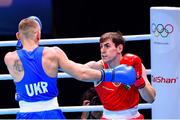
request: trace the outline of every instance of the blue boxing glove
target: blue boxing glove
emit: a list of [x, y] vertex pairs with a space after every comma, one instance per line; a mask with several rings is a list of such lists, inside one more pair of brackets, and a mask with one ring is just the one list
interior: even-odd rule
[[102, 76], [101, 80], [104, 82], [119, 82], [125, 85], [131, 85], [135, 83], [136, 79], [136, 73], [135, 69], [131, 66], [124, 65], [120, 65], [118, 66], [113, 69], [103, 69], [101, 70], [102, 74]]
[[19, 40], [17, 40], [16, 46], [16, 50], [19, 50], [23, 48], [22, 42]]

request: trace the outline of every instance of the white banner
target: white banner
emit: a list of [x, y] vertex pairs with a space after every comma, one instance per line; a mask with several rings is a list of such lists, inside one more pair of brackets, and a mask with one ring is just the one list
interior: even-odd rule
[[153, 86], [156, 90], [156, 98], [153, 104], [152, 105], [152, 119], [180, 119], [180, 84], [179, 80], [180, 76], [180, 8], [176, 7], [151, 7], [150, 12], [150, 20], [151, 42], [151, 81]]

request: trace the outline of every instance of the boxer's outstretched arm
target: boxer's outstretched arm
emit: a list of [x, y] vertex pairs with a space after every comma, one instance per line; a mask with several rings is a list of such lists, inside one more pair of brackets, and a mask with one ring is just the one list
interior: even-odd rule
[[131, 67], [124, 66], [126, 65], [116, 67], [115, 69], [99, 70], [92, 69], [84, 65], [78, 63], [72, 62], [74, 61], [69, 60], [65, 53], [60, 48], [56, 47], [53, 48], [56, 50], [56, 55], [58, 59], [59, 67], [61, 67], [64, 71], [68, 73], [77, 79], [83, 81], [89, 81], [89, 82], [93, 81], [97, 81], [102, 80], [100, 81], [115, 82], [121, 82], [125, 84], [131, 84], [131, 82], [135, 80], [135, 70]]

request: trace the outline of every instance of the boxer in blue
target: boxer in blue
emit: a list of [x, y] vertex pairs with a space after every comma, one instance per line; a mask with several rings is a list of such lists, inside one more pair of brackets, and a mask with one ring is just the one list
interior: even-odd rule
[[57, 97], [58, 95], [57, 80], [58, 68], [60, 68], [74, 77], [75, 79], [83, 81], [95, 81], [120, 82], [125, 84], [130, 85], [134, 83], [136, 79], [136, 72], [134, 68], [129, 66], [123, 65], [118, 66], [114, 69], [98, 70], [91, 69], [84, 65], [76, 63], [69, 59], [64, 52], [64, 51], [57, 47], [40, 47], [39, 43], [41, 36], [41, 30], [42, 24], [38, 21], [37, 21], [36, 17], [29, 17], [20, 21], [18, 29], [19, 30], [16, 34], [17, 39], [21, 41], [22, 44], [20, 49], [7, 53], [4, 58], [5, 63], [9, 72], [13, 78], [16, 88], [16, 100], [19, 102], [20, 110], [17, 114], [17, 119], [65, 119], [65, 118], [62, 112], [59, 108]]

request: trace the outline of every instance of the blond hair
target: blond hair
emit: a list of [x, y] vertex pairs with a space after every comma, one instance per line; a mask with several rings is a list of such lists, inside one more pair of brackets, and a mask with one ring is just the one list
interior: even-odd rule
[[34, 39], [35, 38], [35, 34], [39, 29], [40, 31], [40, 27], [38, 23], [34, 20], [29, 18], [24, 18], [26, 19], [21, 20], [18, 27], [19, 31], [19, 32], [21, 35], [22, 36], [28, 39]]

